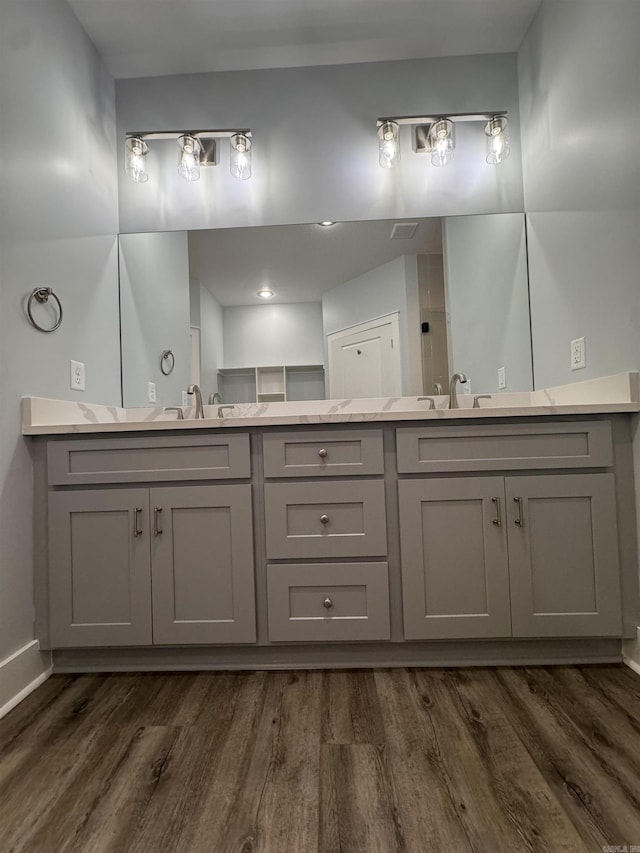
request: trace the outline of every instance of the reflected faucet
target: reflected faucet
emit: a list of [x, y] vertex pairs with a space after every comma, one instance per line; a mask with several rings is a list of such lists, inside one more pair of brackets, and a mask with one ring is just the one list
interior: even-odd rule
[[449, 409], [455, 409], [459, 408], [457, 396], [457, 383], [463, 384], [468, 381], [466, 376], [462, 373], [456, 373], [451, 377], [449, 391]]
[[214, 392], [209, 395], [208, 402], [209, 405], [215, 405], [216, 403], [221, 404], [222, 402], [222, 398], [219, 392]]
[[197, 384], [192, 384], [188, 386], [186, 393], [195, 396], [195, 411], [196, 409], [195, 418], [198, 419], [204, 419], [204, 411], [201, 390]]

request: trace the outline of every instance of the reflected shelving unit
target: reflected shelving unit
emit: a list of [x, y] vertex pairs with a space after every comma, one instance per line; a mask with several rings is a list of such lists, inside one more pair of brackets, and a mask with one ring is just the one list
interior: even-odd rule
[[218, 384], [224, 403], [261, 403], [325, 399], [324, 365], [289, 365], [231, 368], [226, 368], [218, 370]]

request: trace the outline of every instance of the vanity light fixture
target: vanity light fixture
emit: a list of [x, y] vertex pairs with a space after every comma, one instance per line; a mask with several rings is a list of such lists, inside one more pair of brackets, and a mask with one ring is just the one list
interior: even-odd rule
[[178, 165], [178, 172], [186, 181], [197, 181], [200, 177], [200, 158], [202, 151], [202, 146], [199, 140], [190, 134], [185, 134], [179, 137], [178, 142], [180, 150]]
[[391, 169], [400, 159], [399, 124], [393, 120], [389, 120], [379, 124], [378, 131], [379, 163], [382, 168]]
[[225, 138], [231, 141], [231, 153], [230, 166], [232, 174], [243, 181], [251, 176], [251, 140], [252, 134], [250, 129], [218, 130], [209, 130], [132, 132], [125, 135], [125, 172], [134, 181], [138, 183], [146, 182], [149, 177], [146, 167], [146, 159], [149, 152], [148, 142], [170, 140], [177, 140], [180, 149], [178, 164], [178, 172], [189, 182], [199, 180], [201, 168], [216, 165], [216, 140]]
[[508, 122], [506, 116], [501, 115], [490, 118], [485, 127], [485, 132], [487, 145], [486, 162], [492, 165], [498, 165], [509, 156], [510, 150], [510, 143], [508, 129]]
[[230, 137], [230, 171], [233, 177], [239, 180], [246, 180], [251, 177], [252, 169], [251, 142], [250, 138], [243, 133], [237, 133]]
[[413, 150], [417, 153], [428, 153], [434, 166], [444, 166], [452, 160], [455, 148], [455, 125], [462, 122], [470, 122], [483, 123], [487, 140], [486, 162], [496, 165], [504, 161], [509, 152], [507, 111], [499, 112], [473, 113], [427, 116], [380, 117], [377, 121], [377, 130], [380, 167], [391, 168], [400, 158], [400, 130], [403, 125], [412, 126]]
[[144, 140], [139, 136], [131, 136], [126, 138], [125, 163], [125, 172], [135, 183], [143, 183], [148, 181], [149, 176], [146, 167], [146, 159], [150, 150]]
[[274, 292], [268, 289], [262, 289], [257, 292], [257, 296], [258, 296], [264, 299], [269, 299], [273, 297], [274, 296]]

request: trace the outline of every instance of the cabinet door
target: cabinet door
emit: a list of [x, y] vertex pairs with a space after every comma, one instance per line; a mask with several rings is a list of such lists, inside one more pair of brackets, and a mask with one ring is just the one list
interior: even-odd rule
[[148, 490], [88, 490], [50, 493], [49, 499], [50, 584], [51, 639], [54, 647], [150, 645], [152, 641]]
[[504, 480], [500, 477], [409, 480], [399, 482], [402, 587], [403, 591], [404, 632], [406, 639], [504, 637], [511, 634], [506, 536], [504, 529]]
[[573, 475], [508, 477], [506, 481], [510, 577], [511, 583], [513, 634], [520, 637], [621, 635], [621, 615], [614, 479], [612, 474], [579, 474]]
[[180, 644], [245, 643], [256, 642], [251, 485], [224, 485], [163, 488], [152, 489], [150, 507], [154, 517], [152, 543], [153, 617], [153, 636], [155, 644]]

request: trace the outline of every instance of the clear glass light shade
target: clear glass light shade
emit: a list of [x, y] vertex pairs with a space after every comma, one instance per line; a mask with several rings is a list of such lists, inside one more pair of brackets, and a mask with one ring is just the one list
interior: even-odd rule
[[230, 171], [233, 177], [239, 180], [246, 180], [251, 177], [252, 169], [251, 140], [243, 134], [234, 134], [230, 139]]
[[440, 119], [432, 124], [429, 134], [429, 140], [431, 151], [431, 161], [434, 166], [445, 166], [453, 159], [455, 146], [455, 139], [454, 126], [453, 122], [447, 119]]
[[146, 161], [148, 156], [149, 150], [147, 145], [141, 137], [128, 137], [125, 142], [125, 172], [135, 183], [142, 183], [148, 181], [149, 177], [146, 167]]
[[179, 137], [178, 142], [180, 149], [178, 163], [178, 172], [186, 181], [197, 181], [200, 177], [200, 165], [201, 145], [198, 139], [188, 134], [185, 134]]
[[485, 127], [486, 143], [486, 162], [493, 165], [497, 165], [504, 161], [510, 152], [510, 145], [507, 119], [503, 116], [492, 117]]
[[384, 122], [378, 129], [379, 149], [379, 163], [382, 168], [392, 168], [400, 159], [399, 125], [395, 122]]

